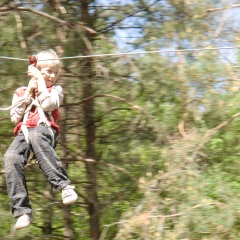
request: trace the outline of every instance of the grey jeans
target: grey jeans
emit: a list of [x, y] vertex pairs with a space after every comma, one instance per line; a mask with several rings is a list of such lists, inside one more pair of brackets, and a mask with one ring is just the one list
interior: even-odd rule
[[[29, 143], [28, 145], [23, 134], [20, 130], [19, 134], [15, 138], [5, 154], [3, 161], [5, 172], [8, 195], [10, 196], [12, 212], [14, 217], [18, 217], [26, 213], [31, 213], [32, 211], [29, 199], [25, 176], [24, 173], [24, 167], [27, 163], [28, 158], [30, 153], [30, 149], [32, 150], [38, 163], [40, 168], [45, 175], [48, 181], [51, 185], [54, 190], [62, 189], [71, 183], [66, 172], [62, 166], [61, 162], [57, 156], [54, 149], [51, 145], [52, 139], [51, 135], [47, 127], [45, 127], [42, 123], [35, 128], [28, 129], [29, 133]], [[55, 143], [58, 137], [55, 130], [56, 129], [52, 129], [54, 133]]]

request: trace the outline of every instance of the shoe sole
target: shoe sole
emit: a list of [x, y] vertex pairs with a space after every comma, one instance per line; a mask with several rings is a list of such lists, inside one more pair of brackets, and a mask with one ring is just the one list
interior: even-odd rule
[[18, 230], [28, 227], [33, 221], [35, 219], [31, 219], [29, 222], [29, 224], [24, 226], [16, 227], [15, 225], [15, 229]]
[[69, 205], [74, 204], [77, 200], [79, 198], [75, 198], [77, 199], [73, 199], [72, 201], [63, 201], [64, 206], [65, 205]]

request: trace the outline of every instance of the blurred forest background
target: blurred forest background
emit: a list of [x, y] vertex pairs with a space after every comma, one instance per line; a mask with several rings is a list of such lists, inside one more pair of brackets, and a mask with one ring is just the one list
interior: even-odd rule
[[[123, 1], [105, 0], [0, 0], [0, 107], [10, 106], [14, 89], [27, 84], [29, 80], [26, 74], [29, 56], [45, 49], [54, 49], [62, 59], [63, 68], [58, 83], [64, 88], [65, 98], [60, 110], [60, 124], [61, 130], [57, 151], [80, 197], [76, 205], [66, 206], [62, 205], [60, 192], [52, 192], [49, 184], [34, 161], [29, 162], [25, 169], [35, 220], [31, 226], [22, 230], [14, 231], [15, 220], [11, 214], [2, 164], [0, 170], [0, 239], [32, 239], [107, 240], [114, 239], [171, 240], [178, 239], [199, 240], [240, 239], [240, 91], [240, 0], [127, 0]], [[1, 129], [0, 134], [1, 160], [13, 137], [13, 125], [10, 121], [9, 111], [0, 111]]]

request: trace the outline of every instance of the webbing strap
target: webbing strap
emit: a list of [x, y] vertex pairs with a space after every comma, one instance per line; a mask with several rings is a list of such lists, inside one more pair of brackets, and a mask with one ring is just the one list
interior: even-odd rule
[[48, 121], [44, 111], [43, 110], [41, 106], [38, 101], [35, 100], [36, 104], [35, 106], [37, 106], [38, 111], [40, 119], [39, 120], [37, 124], [38, 126], [40, 123], [44, 123], [46, 127], [47, 127], [50, 134], [52, 138], [52, 142], [51, 145], [53, 146], [55, 145], [55, 141], [53, 131], [52, 131], [50, 122]]
[[31, 98], [31, 102], [28, 106], [24, 114], [23, 121], [21, 127], [21, 129], [24, 135], [27, 142], [28, 143], [29, 143], [28, 134], [29, 136], [28, 130], [26, 124], [29, 113], [32, 107], [32, 106], [36, 106], [38, 111], [39, 117], [40, 118], [37, 124], [38, 126], [40, 123], [44, 123], [46, 127], [47, 127], [50, 134], [52, 138], [52, 140], [51, 145], [53, 146], [55, 145], [55, 141], [53, 132], [51, 128], [51, 125], [47, 119], [47, 118], [40, 104], [37, 99], [35, 99]]
[[[54, 146], [55, 144], [54, 134], [51, 128], [51, 126], [48, 120], [47, 119], [45, 114], [40, 104], [37, 99], [34, 99], [29, 96], [21, 99], [15, 103], [8, 107], [4, 108], [0, 108], [0, 111], [7, 111], [12, 109], [12, 108], [20, 106], [22, 103], [31, 101], [29, 105], [27, 107], [24, 114], [23, 121], [22, 126], [21, 124], [21, 129], [25, 137], [27, 144], [29, 143], [28, 134], [29, 136], [28, 130], [26, 124], [29, 113], [32, 107], [32, 106], [36, 106], [38, 110], [39, 116], [40, 118], [37, 124], [38, 126], [40, 123], [44, 123], [46, 127], [47, 127], [52, 138], [52, 140], [51, 145]], [[30, 155], [29, 158], [30, 160], [33, 156], [34, 155], [32, 151], [30, 151]]]

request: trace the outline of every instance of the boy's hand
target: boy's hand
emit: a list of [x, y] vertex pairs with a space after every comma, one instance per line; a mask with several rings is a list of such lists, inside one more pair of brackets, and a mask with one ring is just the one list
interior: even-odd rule
[[33, 65], [29, 65], [28, 68], [27, 74], [28, 76], [33, 78], [38, 79], [41, 77], [42, 77], [42, 75], [40, 71], [35, 67]]
[[32, 78], [29, 82], [27, 90], [29, 94], [32, 94], [34, 90], [38, 87], [38, 83], [36, 79], [34, 78]]

